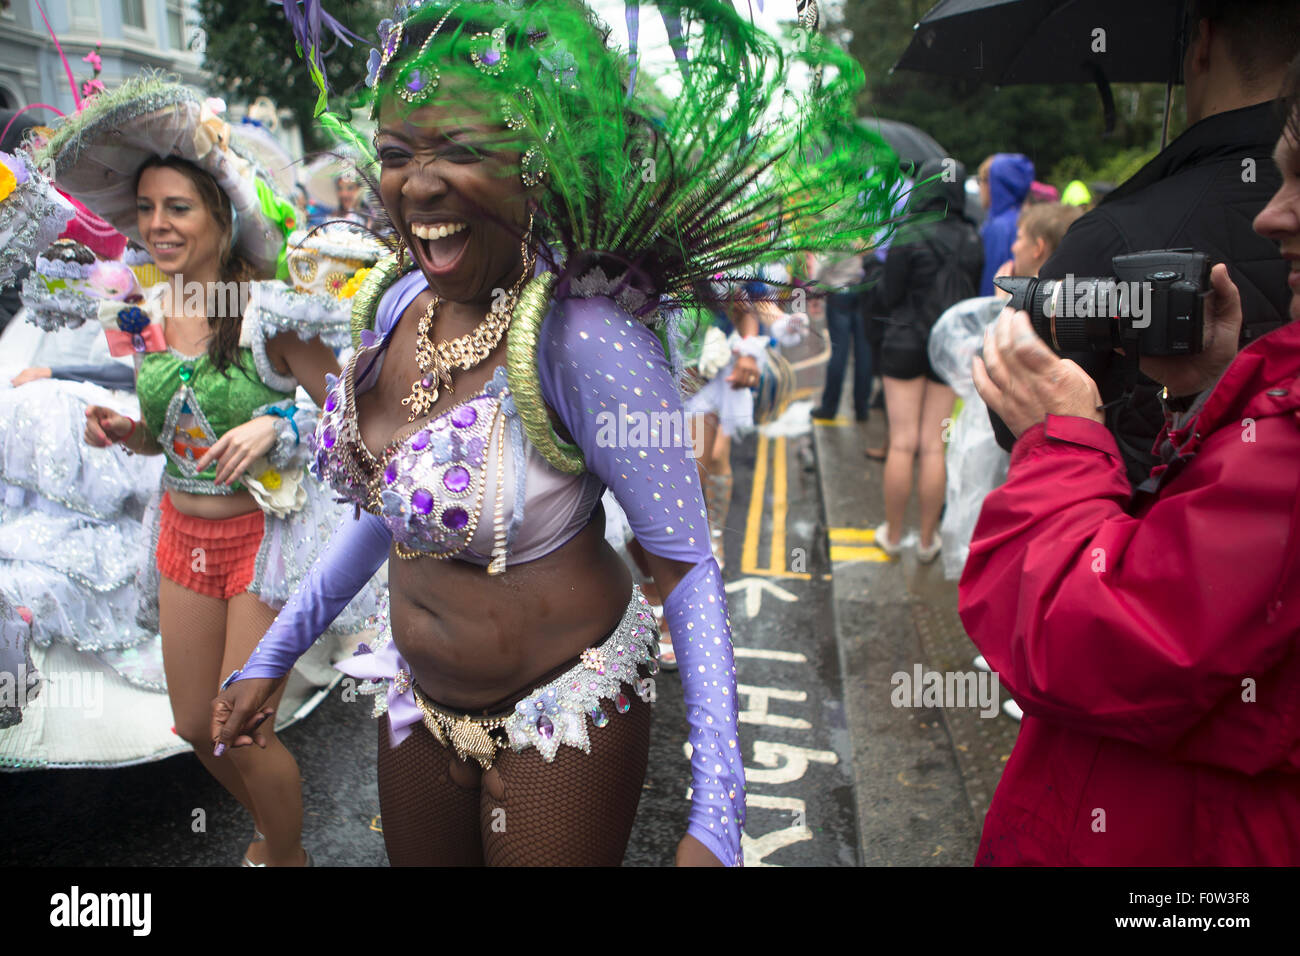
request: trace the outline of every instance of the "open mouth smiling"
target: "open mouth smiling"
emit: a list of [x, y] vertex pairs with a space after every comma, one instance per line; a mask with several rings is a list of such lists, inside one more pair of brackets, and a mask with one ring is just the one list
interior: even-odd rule
[[435, 274], [444, 274], [455, 268], [468, 244], [468, 223], [457, 220], [447, 220], [439, 222], [410, 222], [408, 227], [413, 238], [413, 251], [426, 271]]

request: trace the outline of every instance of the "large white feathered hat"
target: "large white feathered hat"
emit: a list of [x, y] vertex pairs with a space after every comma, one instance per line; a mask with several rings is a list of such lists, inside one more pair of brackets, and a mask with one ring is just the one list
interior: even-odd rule
[[229, 198], [235, 211], [235, 250], [263, 277], [273, 277], [286, 234], [279, 221], [289, 206], [271, 189], [271, 180], [212, 104], [194, 91], [159, 76], [146, 74], [127, 81], [121, 87], [94, 96], [83, 110], [61, 122], [38, 159], [46, 166], [51, 158], [57, 184], [127, 236], [138, 242], [135, 179], [142, 164], [151, 157], [176, 156], [190, 161], [210, 174]]

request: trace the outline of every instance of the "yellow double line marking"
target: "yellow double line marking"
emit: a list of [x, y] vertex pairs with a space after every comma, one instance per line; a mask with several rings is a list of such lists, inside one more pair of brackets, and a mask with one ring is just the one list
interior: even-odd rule
[[[787, 440], [783, 435], [771, 440], [760, 430], [742, 553], [741, 573], [745, 575], [810, 580], [811, 573], [788, 570], [789, 557], [786, 550], [786, 525], [788, 513], [788, 485]], [[769, 562], [766, 567], [759, 567], [758, 554], [761, 537], [768, 471], [769, 449], [772, 454], [773, 501], [772, 528]], [[811, 393], [812, 389], [804, 388], [789, 396], [792, 401]], [[805, 548], [804, 553], [806, 562], [809, 549]]]
[[875, 539], [875, 529], [861, 529], [848, 527], [828, 528], [830, 547], [830, 558], [831, 562], [856, 562], [861, 561], [886, 562], [891, 559], [884, 551], [874, 545]]
[[[786, 526], [788, 507], [787, 439], [783, 436], [771, 439], [760, 433], [758, 443], [742, 556], [741, 571], [745, 575], [811, 580], [811, 573], [788, 570], [786, 547]], [[758, 559], [767, 484], [769, 448], [772, 452], [773, 500], [772, 531], [768, 566], [759, 568]]]

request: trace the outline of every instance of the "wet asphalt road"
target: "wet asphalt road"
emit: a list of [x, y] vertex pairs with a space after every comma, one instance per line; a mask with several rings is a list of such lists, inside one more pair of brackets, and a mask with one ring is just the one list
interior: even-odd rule
[[[812, 468], [811, 433], [804, 427], [803, 434], [770, 438], [753, 435], [733, 447], [735, 487], [726, 533], [728, 587], [743, 709], [740, 732], [749, 784], [745, 850], [747, 865], [855, 865], [858, 861], [850, 745], [844, 717], [817, 480]], [[59, 770], [0, 774], [0, 865], [137, 866], [221, 866], [237, 864], [252, 830], [240, 805], [212, 780], [192, 754], [150, 764], [111, 770]], [[346, 703], [337, 687], [312, 715], [282, 734], [296, 758], [304, 779], [304, 841], [322, 866], [386, 865], [375, 775], [375, 729], [368, 698]], [[689, 766], [683, 750], [687, 729], [679, 682], [666, 674], [657, 688], [649, 770], [624, 865], [669, 866], [685, 826]], [[820, 365], [802, 374], [820, 377]]]

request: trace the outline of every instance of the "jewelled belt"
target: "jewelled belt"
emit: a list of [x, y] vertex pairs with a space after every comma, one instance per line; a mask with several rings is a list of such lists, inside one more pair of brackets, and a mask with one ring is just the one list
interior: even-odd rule
[[639, 668], [643, 665], [650, 676], [658, 673], [658, 633], [649, 606], [639, 588], [635, 589], [619, 626], [599, 646], [583, 650], [579, 663], [517, 702], [512, 711], [492, 716], [474, 716], [449, 710], [429, 700], [413, 682], [411, 687], [425, 727], [442, 746], [452, 748], [462, 761], [475, 760], [485, 771], [491, 768], [501, 747], [508, 745], [518, 752], [534, 746], [549, 763], [563, 743], [590, 752], [587, 719], [598, 729], [609, 724], [608, 707], [623, 715], [632, 707], [627, 688], [648, 700], [652, 695], [649, 682], [642, 679]]

